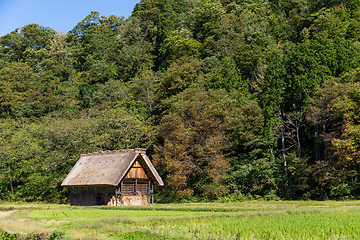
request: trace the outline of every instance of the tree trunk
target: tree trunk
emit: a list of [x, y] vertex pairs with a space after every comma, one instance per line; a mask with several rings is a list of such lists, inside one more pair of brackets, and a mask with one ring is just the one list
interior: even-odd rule
[[280, 106], [279, 104], [279, 116], [281, 120], [281, 124], [280, 128], [281, 134], [282, 147], [283, 153], [284, 163], [285, 179], [285, 189], [287, 188], [288, 182], [288, 173], [287, 169], [286, 152], [285, 145], [284, 128], [284, 120], [283, 122]]
[[284, 163], [285, 171], [287, 175], [287, 168], [286, 153], [285, 146], [284, 135], [284, 131], [282, 126], [280, 129], [281, 130], [282, 146], [283, 153]]
[[279, 107], [279, 116], [282, 122], [282, 123], [280, 127], [281, 136], [282, 146], [284, 162], [284, 165], [286, 174], [287, 176], [287, 168], [286, 153], [285, 144], [284, 129], [282, 116], [280, 106]]
[[301, 147], [300, 143], [299, 130], [300, 130], [297, 126], [296, 133], [297, 131], [297, 135], [298, 149], [298, 158], [301, 159]]

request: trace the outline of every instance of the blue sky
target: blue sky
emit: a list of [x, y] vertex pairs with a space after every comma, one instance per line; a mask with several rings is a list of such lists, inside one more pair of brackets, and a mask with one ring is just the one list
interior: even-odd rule
[[127, 19], [131, 14], [134, 7], [141, 0], [0, 0], [0, 36], [6, 35], [17, 28], [21, 28], [27, 24], [36, 23], [43, 26], [52, 28], [56, 31], [62, 31], [66, 32], [71, 30], [79, 22], [93, 11], [97, 11], [102, 15], [106, 15], [125, 16]]

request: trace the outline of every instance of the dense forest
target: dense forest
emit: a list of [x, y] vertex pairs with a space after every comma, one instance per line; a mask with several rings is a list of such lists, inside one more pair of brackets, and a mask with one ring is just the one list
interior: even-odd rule
[[189, 201], [207, 201], [240, 197], [274, 199], [360, 199], [360, 0], [142, 0], [135, 7], [130, 17], [102, 16], [97, 12], [92, 12], [67, 33], [33, 23], [0, 37], [0, 199], [8, 201], [33, 201], [68, 202], [69, 190], [59, 186], [81, 154], [100, 151], [144, 147], [165, 183], [165, 187], [157, 188], [156, 200], [160, 202]]

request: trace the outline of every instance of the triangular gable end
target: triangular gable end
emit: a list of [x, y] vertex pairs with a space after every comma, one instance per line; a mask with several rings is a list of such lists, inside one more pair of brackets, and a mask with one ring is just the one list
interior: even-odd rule
[[162, 186], [164, 185], [162, 180], [161, 177], [160, 177], [152, 164], [146, 154], [137, 153], [129, 165], [127, 169], [123, 175], [120, 179], [118, 183], [118, 186], [122, 180], [126, 179], [129, 173], [132, 174], [131, 172], [130, 172], [136, 162], [138, 162], [141, 167], [146, 175], [148, 179], [150, 179], [155, 183], [158, 185]]
[[125, 179], [144, 179], [148, 180], [149, 178], [147, 171], [146, 172], [143, 166], [145, 164], [140, 162], [144, 162], [140, 160], [142, 159], [141, 155], [138, 155], [134, 162], [128, 171], [124, 178]]
[[152, 175], [156, 183], [160, 186], [164, 186], [164, 184], [161, 178], [156, 170], [152, 164], [150, 160], [146, 154], [143, 154], [141, 153], [142, 158], [144, 161], [149, 170], [149, 171]]

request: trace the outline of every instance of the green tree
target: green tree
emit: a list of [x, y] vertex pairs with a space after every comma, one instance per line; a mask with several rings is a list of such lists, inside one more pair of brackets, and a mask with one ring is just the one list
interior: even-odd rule
[[179, 17], [188, 11], [188, 6], [193, 5], [187, 1], [158, 0], [157, 0], [141, 0], [135, 7], [132, 16], [136, 18], [141, 20], [140, 24], [142, 29], [142, 31], [146, 33], [146, 40], [151, 43], [154, 48], [152, 53], [157, 57], [154, 59], [155, 63], [155, 70], [169, 67], [168, 66], [167, 59], [167, 54], [166, 47], [163, 46], [164, 40], [171, 36], [171, 33], [183, 24]]
[[207, 83], [207, 87], [213, 89], [223, 89], [228, 91], [237, 90], [241, 92], [245, 95], [247, 95], [249, 91], [247, 90], [249, 89], [247, 81], [242, 80], [240, 72], [237, 68], [235, 63], [233, 59], [227, 57], [222, 59], [218, 63], [212, 70], [208, 77], [209, 79]]
[[356, 11], [352, 13], [352, 18], [349, 24], [348, 29], [346, 37], [353, 40], [358, 41], [359, 41], [360, 37], [360, 11]]
[[21, 60], [22, 58], [22, 54], [25, 49], [24, 39], [17, 29], [10, 33], [5, 35], [0, 38], [0, 54], [1, 58], [5, 61], [12, 62], [16, 61], [17, 62]]
[[26, 48], [39, 49], [44, 48], [50, 44], [56, 33], [57, 32], [48, 27], [39, 26], [39, 25], [34, 23], [25, 26], [21, 29], [21, 33], [23, 37], [24, 44]]
[[316, 32], [321, 32], [329, 35], [330, 38], [333, 38], [337, 36], [342, 38], [345, 36], [349, 22], [347, 20], [347, 15], [346, 10], [343, 5], [339, 5], [339, 6], [331, 8], [326, 9], [322, 9], [318, 12], [312, 15], [314, 19], [313, 21], [312, 28]]
[[76, 25], [67, 35], [67, 41], [71, 44], [69, 49], [73, 57], [72, 57], [74, 68], [88, 77], [83, 79], [91, 84], [98, 82], [105, 82], [111, 79], [116, 79], [119, 77], [118, 72], [117, 63], [119, 63], [119, 56], [120, 54], [117, 40], [115, 36], [117, 27], [123, 23], [123, 19], [112, 16], [108, 17], [104, 16], [100, 17], [98, 12], [90, 12], [92, 13]]
[[322, 83], [333, 76], [338, 77], [342, 74], [357, 66], [359, 62], [358, 54], [359, 50], [357, 46], [352, 44], [350, 41], [337, 37], [334, 39], [330, 39], [327, 35], [321, 34], [316, 34], [313, 39], [307, 42], [301, 43], [296, 46], [289, 55], [289, 58], [286, 64], [287, 66], [287, 81], [287, 102], [293, 104], [289, 108], [300, 108], [308, 103], [309, 99], [313, 96], [316, 90], [316, 87], [321, 86]]
[[130, 17], [125, 23], [119, 26], [117, 32], [116, 37], [119, 43], [119, 59], [118, 64], [119, 70], [121, 77], [124, 81], [127, 81], [139, 74], [138, 72], [145, 68], [154, 68], [154, 63], [153, 63], [155, 56], [153, 53], [154, 51], [154, 45], [152, 42], [152, 38], [148, 35], [154, 35], [156, 31], [149, 26], [142, 26], [143, 22], [138, 19], [134, 17]]
[[159, 100], [163, 100], [179, 93], [189, 87], [193, 83], [200, 81], [203, 79], [201, 75], [201, 67], [202, 63], [195, 59], [187, 58], [183, 58], [175, 62], [170, 65], [166, 72], [164, 72], [160, 78], [160, 82], [159, 82], [157, 94]]
[[35, 81], [35, 75], [33, 71], [27, 64], [23, 63], [12, 63], [5, 67], [0, 70], [0, 94], [1, 114], [7, 116], [11, 114], [11, 110], [15, 107], [23, 103], [27, 98], [29, 93], [34, 85]]
[[68, 45], [66, 41], [67, 35], [63, 33], [60, 32], [55, 35], [51, 43], [50, 44], [49, 50], [50, 54], [55, 60], [56, 61], [60, 62], [63, 66], [70, 66], [71, 64], [70, 59], [71, 61], [69, 49], [68, 51], [67, 46]]
[[182, 30], [177, 30], [172, 33], [169, 37], [164, 40], [164, 44], [167, 49], [167, 51], [169, 55], [169, 59], [168, 63], [177, 59], [187, 56], [196, 58], [199, 57], [200, 44], [197, 40], [193, 39], [191, 35], [192, 35], [191, 32], [185, 29], [180, 29]]
[[195, 19], [196, 23], [195, 30], [195, 39], [199, 40], [200, 42], [204, 42], [205, 39], [209, 36], [213, 35], [219, 21], [222, 15], [226, 13], [224, 9], [219, 1], [209, 0], [207, 0], [202, 2], [200, 6], [193, 11], [196, 13]]
[[148, 111], [152, 112], [155, 108], [155, 104], [157, 85], [159, 81], [159, 77], [158, 74], [152, 71], [148, 70], [144, 70], [130, 82], [129, 83], [129, 87], [131, 90], [134, 99], [141, 101]]

